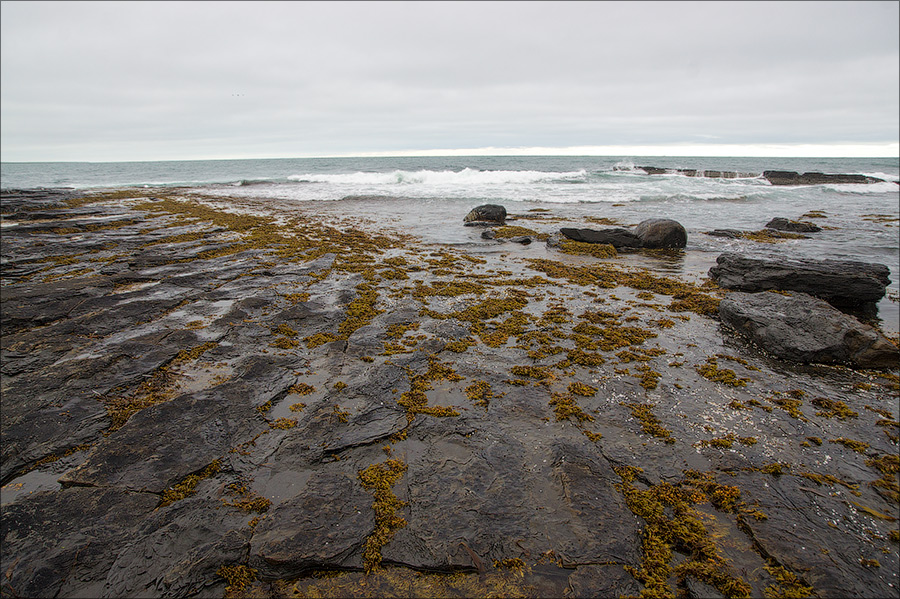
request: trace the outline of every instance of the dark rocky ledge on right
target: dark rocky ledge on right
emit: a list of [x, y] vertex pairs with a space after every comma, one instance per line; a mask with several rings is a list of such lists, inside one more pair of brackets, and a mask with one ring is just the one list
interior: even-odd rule
[[[795, 171], [766, 170], [761, 173], [750, 173], [730, 171], [656, 167], [652, 166], [639, 166], [635, 168], [643, 171], [649, 175], [676, 174], [691, 177], [722, 178], [730, 179], [737, 178], [752, 178], [757, 177], [767, 180], [771, 185], [782, 186], [838, 184], [868, 184], [885, 182], [884, 179], [858, 174], [809, 172], [799, 173]], [[889, 181], [900, 185], [900, 180]]]

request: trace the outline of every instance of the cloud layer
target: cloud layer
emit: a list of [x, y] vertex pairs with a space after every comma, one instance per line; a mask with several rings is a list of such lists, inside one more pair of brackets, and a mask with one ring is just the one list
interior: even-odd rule
[[900, 134], [900, 50], [897, 2], [660, 2], [296, 2], [47, 2], [2, 2], [2, 160], [127, 160], [235, 157], [281, 157], [484, 147], [663, 146], [693, 144], [854, 144], [895, 148]]

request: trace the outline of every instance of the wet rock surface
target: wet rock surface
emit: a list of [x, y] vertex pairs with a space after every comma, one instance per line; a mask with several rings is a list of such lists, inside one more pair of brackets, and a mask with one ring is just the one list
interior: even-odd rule
[[616, 248], [638, 248], [642, 247], [642, 243], [641, 238], [632, 231], [620, 227], [601, 229], [578, 228], [564, 227], [559, 230], [565, 238], [582, 243], [603, 244], [611, 245]]
[[787, 295], [769, 292], [755, 294], [733, 293], [719, 303], [719, 314], [724, 322], [769, 352], [786, 360], [827, 364], [845, 364], [861, 368], [892, 368], [900, 364], [898, 348], [873, 328], [839, 311], [826, 302], [805, 294], [797, 293]]
[[830, 174], [818, 172], [811, 172], [799, 173], [791, 171], [780, 171], [768, 170], [763, 172], [762, 177], [769, 181], [773, 185], [807, 185], [830, 184], [867, 184], [884, 182], [878, 178], [857, 174]]
[[818, 232], [822, 230], [820, 227], [811, 223], [798, 221], [792, 221], [783, 217], [775, 217], [765, 225], [768, 228], [784, 231], [803, 233], [814, 232]]
[[687, 241], [687, 234], [685, 229], [679, 222], [669, 219], [655, 218], [645, 220], [635, 225], [634, 232], [641, 241], [641, 247], [654, 249], [667, 248], [685, 248]]
[[718, 256], [716, 265], [710, 269], [709, 274], [719, 286], [739, 291], [754, 292], [770, 290], [795, 291], [808, 294], [823, 299], [839, 309], [866, 309], [885, 296], [886, 288], [890, 282], [889, 271], [886, 265], [851, 261], [799, 259], [769, 260], [748, 257], [733, 253], [726, 253]]
[[[649, 175], [676, 174], [691, 177], [722, 178], [728, 179], [739, 178], [763, 178], [773, 185], [809, 185], [832, 184], [868, 184], [886, 182], [882, 179], [859, 174], [850, 174], [811, 172], [800, 173], [793, 171], [765, 170], [761, 173], [746, 173], [730, 171], [672, 168], [663, 168], [651, 166], [639, 166], [635, 168], [643, 171]], [[892, 181], [899, 184], [900, 181]]]
[[502, 225], [506, 223], [507, 212], [504, 206], [492, 204], [485, 204], [473, 208], [464, 218], [464, 223], [468, 226], [489, 226]]
[[543, 246], [477, 240], [464, 248], [431, 246], [380, 226], [247, 200], [189, 198], [178, 191], [119, 190], [83, 197], [69, 189], [2, 192], [2, 302], [2, 593], [9, 597], [468, 596], [592, 597], [601, 596], [897, 596], [898, 580], [898, 371], [791, 363], [736, 339], [718, 318], [719, 308], [739, 293], [626, 267], [618, 259], [571, 255]]

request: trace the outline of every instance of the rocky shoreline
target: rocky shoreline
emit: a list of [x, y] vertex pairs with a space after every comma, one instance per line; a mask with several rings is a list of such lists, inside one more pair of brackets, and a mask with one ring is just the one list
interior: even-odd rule
[[746, 173], [733, 171], [663, 168], [651, 166], [639, 166], [635, 168], [643, 171], [649, 175], [670, 174], [677, 174], [692, 177], [721, 178], [727, 179], [742, 178], [761, 178], [776, 186], [839, 184], [868, 184], [890, 182], [900, 185], [900, 180], [887, 180], [859, 174], [808, 172], [800, 173], [793, 171], [766, 170], [761, 173]]
[[898, 366], [781, 358], [736, 334], [719, 314], [745, 292], [707, 282], [702, 285], [623, 266], [606, 246], [557, 235], [549, 245], [521, 242], [547, 236], [496, 221], [482, 251], [428, 245], [378, 224], [321, 218], [308, 207], [282, 213], [224, 198], [192, 197], [188, 190], [125, 190], [85, 195], [65, 190], [4, 190], [2, 198], [2, 560], [2, 596], [193, 597], [418, 596], [591, 597], [899, 596]]

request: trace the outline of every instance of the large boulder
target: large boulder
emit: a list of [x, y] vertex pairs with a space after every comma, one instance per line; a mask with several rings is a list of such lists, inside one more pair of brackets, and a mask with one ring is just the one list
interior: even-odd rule
[[571, 240], [585, 243], [602, 244], [612, 245], [616, 248], [628, 247], [639, 248], [643, 245], [641, 240], [635, 233], [623, 228], [610, 228], [598, 230], [591, 229], [561, 228], [560, 233], [565, 237]]
[[767, 351], [782, 359], [805, 363], [842, 364], [859, 368], [896, 368], [900, 359], [900, 349], [873, 328], [837, 310], [824, 301], [803, 293], [784, 294], [770, 292], [754, 293], [733, 292], [719, 303], [719, 314], [723, 322]]
[[685, 248], [687, 240], [687, 234], [685, 229], [679, 222], [669, 219], [653, 218], [642, 221], [635, 228], [633, 233], [639, 237], [644, 248]]
[[802, 233], [815, 232], [821, 231], [821, 228], [811, 223], [798, 221], [791, 221], [786, 218], [780, 217], [775, 217], [764, 226], [767, 228], [783, 231]]
[[709, 275], [721, 287], [738, 291], [755, 292], [770, 290], [794, 291], [808, 294], [824, 300], [841, 310], [870, 310], [886, 294], [886, 286], [890, 283], [888, 266], [881, 264], [852, 261], [800, 259], [787, 259], [775, 261], [748, 257], [733, 253], [724, 253], [717, 258], [717, 265], [709, 269]]
[[473, 208], [464, 218], [464, 222], [468, 226], [472, 226], [477, 224], [498, 225], [504, 225], [506, 220], [507, 212], [504, 206], [491, 204], [485, 204]]

